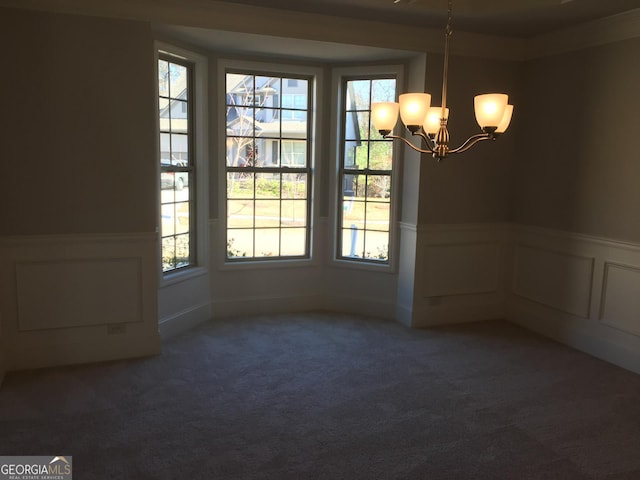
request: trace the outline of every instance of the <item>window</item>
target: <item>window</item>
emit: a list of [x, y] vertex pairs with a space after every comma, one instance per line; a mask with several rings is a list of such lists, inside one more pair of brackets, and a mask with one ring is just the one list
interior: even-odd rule
[[161, 235], [162, 251], [162, 271], [166, 273], [172, 272], [195, 264], [195, 204], [194, 195], [195, 179], [193, 137], [194, 128], [191, 114], [192, 90], [192, 66], [187, 63], [182, 63], [171, 57], [165, 57], [161, 55], [158, 61], [159, 120], [160, 144]]
[[382, 138], [375, 130], [370, 120], [371, 102], [394, 101], [396, 96], [396, 78], [343, 78], [341, 126], [341, 149], [339, 169], [339, 182], [337, 258], [349, 260], [383, 264], [389, 264], [389, 252], [391, 224], [392, 200], [393, 142]]
[[310, 249], [311, 123], [312, 79], [293, 76], [265, 75], [227, 70], [225, 77], [226, 133], [226, 229], [227, 261], [309, 258]]

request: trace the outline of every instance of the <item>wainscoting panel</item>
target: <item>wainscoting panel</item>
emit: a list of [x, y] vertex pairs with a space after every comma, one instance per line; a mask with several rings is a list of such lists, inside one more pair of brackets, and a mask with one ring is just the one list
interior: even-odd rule
[[499, 260], [500, 246], [499, 242], [471, 242], [454, 244], [426, 245], [424, 272], [425, 278], [425, 297], [475, 294], [482, 293], [493, 293], [497, 291], [499, 284], [498, 276], [501, 272]]
[[552, 251], [541, 248], [524, 245], [515, 245], [513, 290], [515, 294], [561, 311], [585, 318], [589, 317], [591, 291], [594, 267], [594, 258], [581, 256], [558, 251]]
[[29, 262], [16, 264], [16, 277], [19, 331], [111, 324], [138, 322], [142, 321], [141, 265], [138, 258], [122, 259], [77, 259], [52, 262]]
[[625, 332], [640, 336], [640, 268], [626, 265], [622, 265], [606, 262], [604, 270], [604, 278], [602, 296], [600, 320], [604, 323]]
[[636, 372], [640, 373], [640, 245], [585, 235], [532, 227], [514, 227], [514, 257], [511, 294], [508, 298], [507, 319], [578, 349]]
[[416, 291], [421, 294], [416, 298], [412, 326], [421, 327], [443, 324], [504, 318], [505, 285], [504, 280], [510, 255], [509, 249], [510, 227], [504, 224], [467, 224], [465, 225], [436, 225], [422, 226], [418, 228], [418, 268], [416, 274]]
[[160, 350], [157, 297], [158, 285], [157, 235], [152, 233], [118, 235], [67, 235], [0, 238], [0, 292], [6, 370], [14, 370], [107, 360], [157, 354]]

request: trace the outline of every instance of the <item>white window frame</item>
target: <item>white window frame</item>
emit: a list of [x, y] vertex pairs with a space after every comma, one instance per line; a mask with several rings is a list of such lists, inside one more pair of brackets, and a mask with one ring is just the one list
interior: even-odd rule
[[[265, 269], [295, 267], [318, 266], [321, 255], [314, 247], [320, 244], [318, 224], [319, 212], [318, 198], [321, 169], [318, 159], [322, 159], [322, 123], [318, 120], [322, 118], [323, 72], [321, 68], [296, 64], [262, 62], [220, 57], [217, 64], [217, 105], [216, 118], [221, 119], [218, 123], [217, 138], [219, 139], [216, 159], [218, 175], [218, 219], [216, 259], [219, 270]], [[234, 70], [286, 76], [294, 73], [310, 77], [312, 104], [310, 111], [311, 135], [308, 140], [311, 144], [310, 172], [311, 178], [311, 187], [308, 194], [311, 205], [308, 226], [310, 230], [309, 251], [309, 258], [289, 258], [266, 259], [258, 258], [241, 261], [229, 261], [226, 254], [227, 236], [226, 207], [226, 130], [226, 122], [223, 121], [226, 101], [226, 74], [227, 70]]]
[[[196, 277], [208, 274], [209, 266], [208, 189], [208, 93], [208, 61], [207, 57], [161, 41], [155, 41], [154, 46], [156, 70], [160, 54], [191, 63], [193, 67], [193, 90], [191, 99], [193, 111], [193, 131], [195, 186], [196, 192], [193, 200], [195, 204], [195, 263], [189, 267], [166, 272], [162, 271], [161, 257], [162, 251], [160, 227], [158, 225], [158, 266], [160, 282], [159, 286], [163, 287]], [[160, 164], [156, 159], [157, 194], [157, 222], [161, 225]], [[157, 73], [154, 78], [156, 100], [157, 160], [160, 157], [158, 91]]]
[[384, 263], [363, 259], [351, 260], [347, 258], [342, 258], [337, 255], [340, 231], [340, 221], [338, 209], [341, 204], [338, 199], [340, 182], [340, 165], [343, 145], [341, 141], [342, 135], [341, 128], [344, 111], [343, 101], [344, 97], [343, 91], [345, 80], [356, 77], [371, 78], [388, 75], [396, 77], [396, 96], [402, 93], [404, 88], [405, 67], [401, 64], [361, 66], [333, 68], [332, 73], [332, 95], [331, 99], [332, 111], [331, 119], [332, 131], [330, 150], [334, 159], [331, 165], [329, 213], [330, 219], [331, 248], [330, 261], [333, 266], [394, 274], [398, 269], [399, 226], [398, 221], [401, 198], [400, 191], [400, 181], [402, 174], [402, 155], [403, 149], [398, 144], [394, 149], [393, 158], [392, 191], [389, 232], [389, 245], [388, 249], [389, 261]]

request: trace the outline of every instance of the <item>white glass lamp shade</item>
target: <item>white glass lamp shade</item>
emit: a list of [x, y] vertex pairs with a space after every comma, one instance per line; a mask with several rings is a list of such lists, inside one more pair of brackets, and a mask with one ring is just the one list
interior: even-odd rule
[[394, 102], [379, 102], [377, 103], [372, 103], [371, 108], [371, 119], [375, 129], [379, 131], [392, 131], [397, 123], [399, 110], [399, 104]]
[[514, 106], [508, 104], [506, 107], [503, 117], [500, 123], [497, 128], [495, 133], [504, 133], [507, 129], [509, 126], [512, 117], [513, 111]]
[[492, 127], [497, 127], [500, 123], [502, 121], [508, 100], [508, 95], [504, 94], [485, 94], [481, 95], [477, 95], [474, 99], [474, 104], [475, 114], [477, 122], [481, 128]]
[[[430, 107], [427, 112], [426, 116], [423, 123], [423, 129], [427, 134], [431, 134], [435, 135], [438, 131], [440, 127], [440, 122], [442, 114], [442, 107]], [[449, 119], [448, 118], [449, 114], [449, 108], [445, 108], [445, 118]]]
[[430, 105], [431, 95], [426, 93], [407, 93], [399, 96], [400, 108], [400, 116], [403, 123], [407, 126], [421, 126], [423, 123]]

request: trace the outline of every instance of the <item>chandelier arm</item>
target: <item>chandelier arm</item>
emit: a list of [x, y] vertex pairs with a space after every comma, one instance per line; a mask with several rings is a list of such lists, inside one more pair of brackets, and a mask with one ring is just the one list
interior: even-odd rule
[[449, 154], [462, 153], [468, 150], [476, 144], [481, 141], [494, 139], [495, 137], [487, 133], [481, 133], [472, 136], [467, 139], [462, 145], [454, 149], [449, 150]]
[[411, 133], [414, 136], [418, 136], [422, 138], [425, 142], [427, 146], [427, 148], [431, 150], [431, 152], [433, 152], [435, 148], [434, 142], [433, 141], [423, 129], [419, 130]]
[[[404, 137], [395, 135], [388, 134], [383, 136], [383, 138], [388, 139], [397, 139], [401, 140], [414, 150], [421, 153], [426, 153], [431, 154], [434, 152], [431, 148], [424, 149], [417, 147]], [[417, 135], [421, 136], [422, 135], [416, 134], [413, 135]]]

